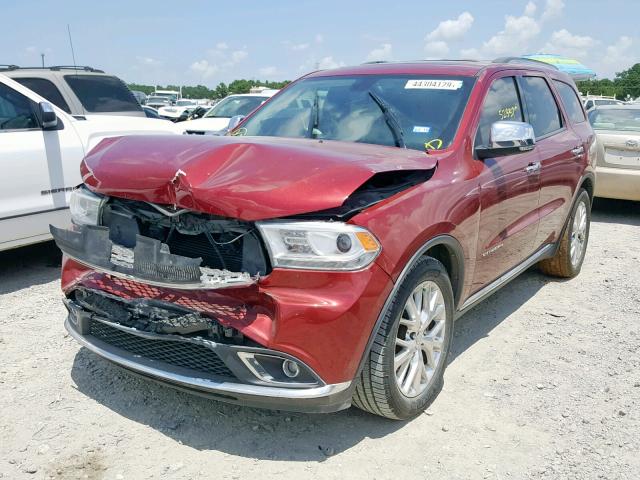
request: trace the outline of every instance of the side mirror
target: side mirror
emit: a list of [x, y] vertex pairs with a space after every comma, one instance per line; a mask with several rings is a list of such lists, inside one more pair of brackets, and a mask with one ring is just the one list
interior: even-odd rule
[[238, 115], [231, 117], [231, 118], [227, 127], [226, 131], [231, 131], [235, 129], [246, 117], [245, 115]]
[[54, 109], [52, 105], [48, 102], [39, 102], [39, 111], [42, 128], [45, 130], [49, 130], [56, 129], [58, 125], [58, 119]]
[[535, 134], [532, 126], [526, 122], [508, 121], [497, 121], [492, 124], [490, 133], [489, 146], [482, 146], [476, 147], [476, 154], [479, 159], [491, 158], [496, 157], [516, 154], [532, 150], [535, 146]]

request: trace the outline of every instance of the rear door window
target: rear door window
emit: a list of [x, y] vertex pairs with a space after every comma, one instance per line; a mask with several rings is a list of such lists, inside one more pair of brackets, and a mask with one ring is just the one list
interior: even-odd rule
[[14, 80], [33, 91], [53, 104], [71, 115], [71, 111], [58, 88], [49, 80], [41, 78], [14, 78]]
[[128, 88], [121, 80], [116, 77], [103, 75], [94, 75], [73, 74], [64, 76], [65, 80], [78, 98], [86, 111], [93, 113], [136, 111], [142, 111], [140, 106], [131, 92]]
[[566, 111], [571, 121], [575, 123], [579, 123], [586, 120], [581, 104], [575, 91], [571, 86], [561, 81], [554, 80], [554, 82]]
[[523, 121], [523, 115], [519, 96], [515, 81], [513, 77], [503, 77], [493, 81], [483, 103], [475, 142], [476, 146], [489, 146], [491, 125], [495, 122], [500, 121]]
[[542, 77], [525, 76], [521, 78], [521, 88], [527, 108], [529, 122], [533, 127], [536, 138], [540, 138], [551, 134], [562, 128], [562, 122], [558, 106], [546, 80]]

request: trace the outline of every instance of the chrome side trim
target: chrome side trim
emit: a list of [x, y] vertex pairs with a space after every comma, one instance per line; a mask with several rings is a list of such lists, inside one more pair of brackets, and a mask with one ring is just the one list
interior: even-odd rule
[[533, 265], [554, 251], [555, 245], [549, 244], [539, 250], [523, 262], [501, 276], [488, 285], [469, 297], [463, 304], [458, 313], [459, 316], [466, 310], [477, 304], [482, 300], [490, 295]]
[[335, 384], [331, 384], [310, 388], [283, 388], [215, 381], [210, 379], [193, 377], [163, 370], [141, 363], [139, 359], [135, 361], [98, 346], [94, 344], [74, 329], [67, 318], [65, 322], [65, 328], [76, 341], [89, 350], [114, 363], [138, 373], [185, 387], [222, 395], [234, 395], [293, 400], [306, 400], [326, 397], [349, 389], [352, 382], [346, 382]]

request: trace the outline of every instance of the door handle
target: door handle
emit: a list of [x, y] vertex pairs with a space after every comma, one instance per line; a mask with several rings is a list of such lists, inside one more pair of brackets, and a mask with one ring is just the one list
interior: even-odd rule
[[532, 163], [531, 163], [524, 169], [527, 174], [534, 174], [540, 171], [541, 169], [541, 163], [539, 162], [534, 162]]
[[584, 148], [583, 146], [579, 146], [572, 149], [571, 152], [574, 156], [578, 156], [583, 154], [584, 152]]

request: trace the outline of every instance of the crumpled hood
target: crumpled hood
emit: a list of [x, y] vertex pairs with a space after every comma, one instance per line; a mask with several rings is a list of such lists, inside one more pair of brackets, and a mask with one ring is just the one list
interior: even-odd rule
[[268, 137], [205, 137], [185, 135], [181, 136], [129, 136], [106, 139], [87, 155], [81, 166], [83, 181], [95, 192], [130, 199], [168, 205], [249, 221], [288, 216], [339, 207], [351, 193], [376, 173], [395, 170], [430, 170], [437, 164], [437, 156], [413, 150], [354, 143]]

